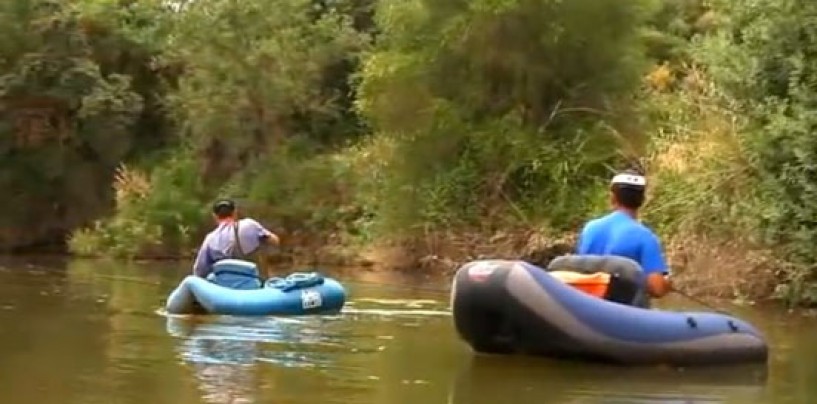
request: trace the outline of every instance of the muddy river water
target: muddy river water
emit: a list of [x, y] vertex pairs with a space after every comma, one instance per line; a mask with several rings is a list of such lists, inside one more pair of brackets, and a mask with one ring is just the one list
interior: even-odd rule
[[[349, 301], [341, 316], [291, 318], [210, 316], [197, 318], [166, 316], [161, 309], [165, 298], [189, 269], [186, 265], [171, 263], [128, 264], [103, 261], [57, 261], [9, 259], [0, 262], [0, 403], [68, 404], [115, 403], [153, 404], [220, 403], [572, 403], [817, 403], [817, 319], [806, 313], [791, 314], [777, 308], [718, 306], [756, 324], [769, 338], [771, 349], [769, 366], [677, 370], [658, 368], [636, 369], [583, 365], [539, 359], [474, 356], [456, 335], [448, 307], [447, 279], [414, 279], [395, 274], [380, 274], [353, 268], [332, 271], [349, 289]], [[659, 305], [667, 308], [701, 310], [700, 306], [675, 296]]]

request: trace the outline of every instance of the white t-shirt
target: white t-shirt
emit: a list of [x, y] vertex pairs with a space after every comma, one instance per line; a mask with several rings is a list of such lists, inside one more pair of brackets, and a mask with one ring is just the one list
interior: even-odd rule
[[230, 258], [241, 258], [241, 254], [235, 242], [235, 226], [238, 225], [238, 238], [240, 242], [240, 247], [244, 255], [252, 254], [264, 242], [265, 238], [272, 236], [272, 233], [255, 220], [250, 218], [244, 218], [236, 222], [230, 221], [221, 222], [217, 227], [206, 236], [199, 250], [193, 266], [193, 273], [198, 276], [205, 277], [210, 273], [212, 264], [220, 260]]

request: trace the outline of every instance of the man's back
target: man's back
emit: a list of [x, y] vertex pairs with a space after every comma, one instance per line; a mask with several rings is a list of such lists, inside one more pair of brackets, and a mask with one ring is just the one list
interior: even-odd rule
[[630, 258], [639, 263], [646, 274], [659, 273], [667, 271], [659, 241], [656, 235], [648, 228], [624, 212], [620, 211], [615, 211], [600, 218], [588, 222], [581, 232], [577, 249], [577, 254], [586, 255], [612, 255]]
[[[210, 265], [220, 260], [228, 258], [240, 258], [244, 255], [252, 254], [263, 243], [263, 238], [271, 233], [256, 221], [248, 217], [237, 221], [226, 221], [221, 223], [205, 237], [194, 265], [194, 273], [203, 277], [210, 271]], [[239, 244], [235, 243], [236, 224], [238, 227], [238, 236]]]
[[[207, 246], [212, 250], [219, 253], [225, 257], [238, 258], [241, 252], [245, 254], [250, 254], [257, 249], [261, 242], [261, 237], [265, 234], [262, 226], [255, 219], [246, 218], [233, 222], [222, 223], [207, 235]], [[238, 227], [238, 235], [241, 251], [240, 253], [235, 243], [236, 224]]]

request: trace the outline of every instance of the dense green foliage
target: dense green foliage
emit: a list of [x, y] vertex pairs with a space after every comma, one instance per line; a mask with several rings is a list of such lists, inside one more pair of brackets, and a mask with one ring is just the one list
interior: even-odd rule
[[[334, 234], [359, 240], [404, 239], [450, 228], [490, 230], [505, 226], [532, 225], [558, 229], [573, 227], [593, 209], [610, 165], [620, 159], [616, 143], [636, 132], [621, 116], [632, 109], [643, 72], [649, 67], [641, 31], [655, 4], [648, 2], [519, 2], [474, 4], [404, 1], [319, 3], [293, 0], [284, 2], [255, 1], [248, 4], [215, 1], [187, 5], [183, 13], [162, 18], [168, 32], [157, 58], [162, 66], [178, 66], [179, 79], [168, 91], [166, 107], [184, 141], [152, 174], [131, 173], [117, 183], [123, 198], [113, 219], [98, 223], [94, 231], [78, 231], [71, 244], [75, 251], [111, 250], [132, 255], [159, 244], [174, 249], [194, 246], [178, 242], [204, 221], [206, 202], [221, 193], [239, 198], [253, 215], [274, 218], [279, 230]], [[141, 176], [151, 186], [144, 192], [132, 192]], [[606, 29], [580, 33], [587, 20]], [[173, 172], [178, 184], [171, 185], [165, 172]], [[610, 14], [618, 17], [615, 25], [605, 24]], [[274, 17], [263, 11], [275, 9]]]
[[[0, 48], [2, 182], [18, 210], [3, 216], [2, 246], [27, 245], [76, 229], [68, 244], [74, 252], [92, 254], [189, 253], [208, 226], [207, 203], [220, 194], [239, 198], [245, 213], [259, 217], [292, 240], [317, 235], [325, 243], [419, 240], [434, 234], [470, 232], [489, 236], [503, 229], [525, 228], [558, 233], [573, 231], [584, 219], [606, 208], [605, 185], [612, 169], [636, 162], [646, 166], [654, 184], [645, 217], [668, 241], [701, 239], [712, 246], [727, 242], [775, 256], [778, 271], [765, 273], [788, 287], [777, 290], [793, 300], [809, 296], [813, 275], [817, 181], [814, 167], [817, 151], [810, 135], [814, 94], [817, 5], [801, 0], [704, 1], [698, 0], [504, 0], [439, 1], [423, 0], [275, 0], [181, 2], [172, 7], [161, 1], [76, 0], [65, 2], [12, 0], [0, 6], [3, 33]], [[50, 129], [31, 132], [30, 109], [45, 111]]]
[[[0, 226], [7, 230], [0, 235], [0, 244], [6, 247], [35, 243], [43, 238], [64, 233], [105, 211], [109, 204], [111, 172], [120, 162], [156, 145], [163, 119], [156, 111], [153, 103], [160, 74], [149, 72], [150, 50], [142, 47], [119, 26], [129, 15], [124, 11], [92, 21], [66, 2], [12, 0], [0, 4], [3, 34], [0, 40], [0, 99], [3, 105], [0, 122], [0, 187], [6, 190], [6, 209], [0, 219]], [[143, 132], [157, 131], [157, 135], [136, 137]]]
[[725, 96], [732, 100], [735, 110], [749, 118], [743, 139], [747, 153], [746, 158], [754, 169], [759, 186], [755, 192], [762, 201], [753, 213], [759, 216], [762, 242], [780, 246], [787, 260], [801, 269], [787, 274], [795, 281], [789, 297], [796, 298], [804, 293], [811, 298], [817, 297], [814, 292], [803, 288], [805, 281], [813, 281], [815, 256], [813, 245], [817, 239], [817, 200], [817, 144], [813, 133], [817, 120], [813, 110], [817, 104], [817, 66], [817, 25], [817, 5], [811, 2], [790, 0], [780, 1], [757, 0], [751, 2], [751, 7], [743, 7], [724, 1], [719, 5], [730, 18], [724, 29], [707, 42], [701, 44], [700, 61], [712, 67], [712, 77], [722, 88]]
[[[377, 214], [390, 234], [452, 226], [505, 225], [504, 218], [513, 215], [561, 228], [583, 217], [596, 194], [596, 184], [607, 176], [604, 164], [616, 157], [615, 119], [609, 118], [625, 111], [647, 65], [638, 28], [649, 14], [646, 2], [584, 1], [439, 2], [435, 1], [384, 1], [379, 4], [376, 20], [382, 31], [374, 48], [361, 67], [358, 107], [377, 135], [396, 141], [378, 199]], [[588, 24], [603, 28], [591, 31], [582, 29]]]

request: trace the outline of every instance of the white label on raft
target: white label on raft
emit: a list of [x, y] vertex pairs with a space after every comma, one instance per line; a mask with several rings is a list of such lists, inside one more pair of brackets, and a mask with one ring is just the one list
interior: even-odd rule
[[301, 296], [302, 306], [304, 310], [312, 309], [320, 307], [322, 304], [322, 298], [319, 292], [311, 289], [301, 291]]
[[478, 281], [483, 281], [487, 279], [494, 270], [498, 267], [497, 263], [490, 261], [477, 262], [474, 266], [473, 266], [468, 269], [468, 274], [471, 280]]

